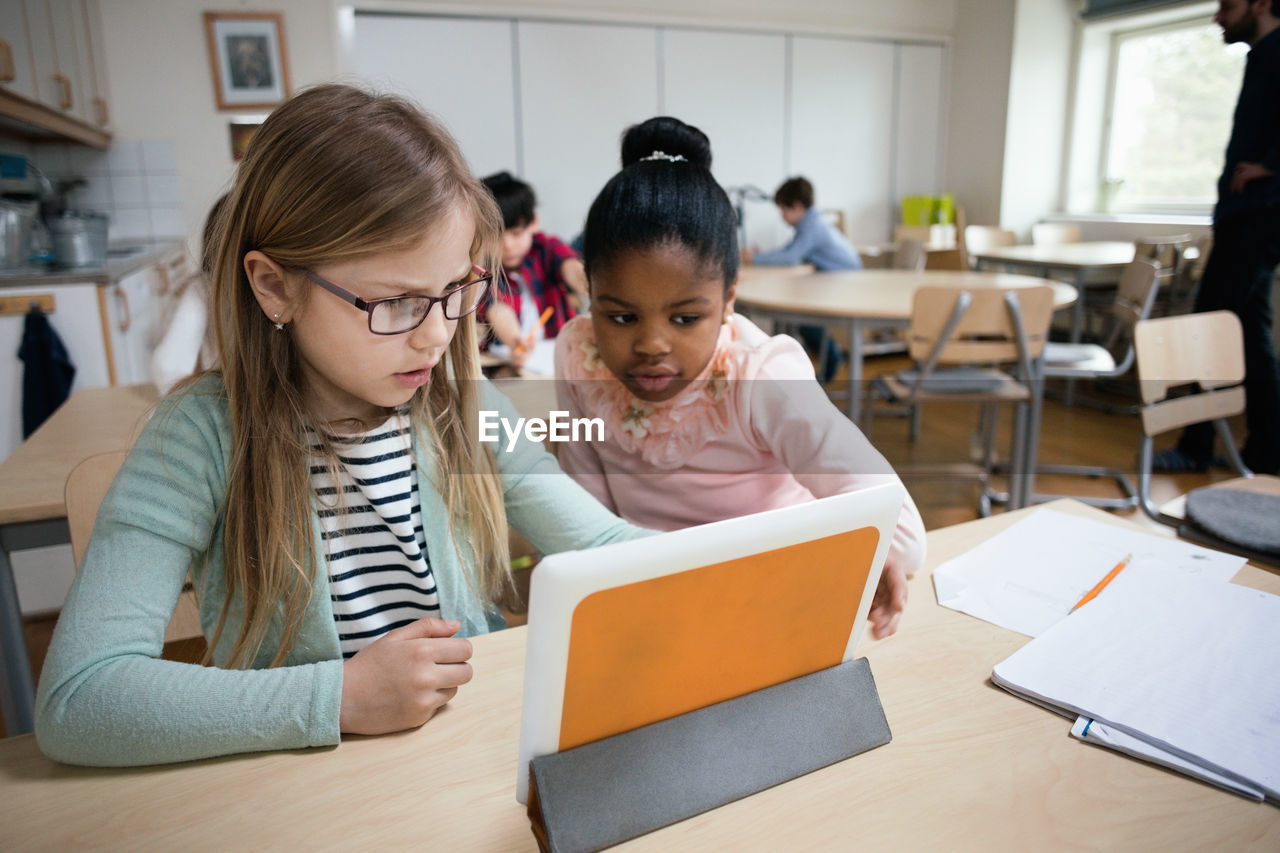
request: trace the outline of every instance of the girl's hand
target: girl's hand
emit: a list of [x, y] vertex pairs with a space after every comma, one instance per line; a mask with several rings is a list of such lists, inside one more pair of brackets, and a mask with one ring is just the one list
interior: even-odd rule
[[881, 577], [868, 615], [873, 627], [872, 634], [874, 639], [882, 639], [896, 632], [899, 620], [908, 600], [907, 580], [903, 568], [895, 563], [887, 563]]
[[472, 668], [468, 661], [473, 652], [469, 640], [453, 637], [461, 623], [427, 617], [387, 633], [344, 662], [339, 728], [344, 733], [381, 734], [420, 726], [455, 695], [458, 687], [472, 679]]

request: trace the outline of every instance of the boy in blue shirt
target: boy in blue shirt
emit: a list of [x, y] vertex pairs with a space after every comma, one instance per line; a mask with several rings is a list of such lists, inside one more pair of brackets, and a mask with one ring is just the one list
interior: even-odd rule
[[784, 221], [795, 229], [793, 239], [784, 247], [768, 252], [754, 253], [748, 250], [744, 253], [744, 261], [762, 265], [794, 265], [804, 263], [812, 264], [818, 271], [835, 271], [858, 270], [862, 268], [859, 256], [846, 237], [832, 225], [826, 221], [814, 206], [814, 191], [810, 182], [802, 177], [793, 177], [783, 182], [775, 193], [774, 199]]
[[[844, 235], [823, 218], [819, 210], [814, 207], [814, 192], [811, 182], [797, 175], [784, 181], [775, 192], [774, 200], [784, 221], [795, 229], [792, 240], [784, 247], [769, 252], [755, 253], [749, 249], [742, 251], [743, 262], [764, 265], [788, 266], [805, 263], [811, 264], [819, 271], [836, 271], [859, 270], [862, 266], [859, 255]], [[824, 350], [825, 369], [821, 381], [825, 383], [832, 380], [845, 356], [820, 326], [800, 326], [800, 333], [810, 351]]]

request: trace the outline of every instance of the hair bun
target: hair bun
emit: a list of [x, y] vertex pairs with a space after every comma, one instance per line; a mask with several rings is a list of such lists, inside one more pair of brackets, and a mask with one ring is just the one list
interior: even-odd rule
[[669, 116], [658, 116], [632, 126], [624, 132], [621, 148], [621, 161], [623, 168], [644, 160], [653, 159], [665, 164], [684, 160], [710, 170], [712, 159], [710, 140], [700, 129]]

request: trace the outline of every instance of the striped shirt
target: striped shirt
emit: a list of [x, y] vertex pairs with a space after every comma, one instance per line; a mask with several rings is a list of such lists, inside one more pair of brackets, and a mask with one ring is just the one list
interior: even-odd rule
[[397, 414], [379, 427], [363, 434], [329, 437], [338, 459], [337, 481], [322, 454], [317, 434], [309, 431], [307, 439], [312, 452], [310, 472], [312, 487], [318, 498], [321, 527], [328, 560], [332, 607], [344, 658], [348, 658], [386, 632], [426, 616], [440, 616], [439, 600], [424, 537], [414, 457], [410, 451], [410, 429], [407, 417]]

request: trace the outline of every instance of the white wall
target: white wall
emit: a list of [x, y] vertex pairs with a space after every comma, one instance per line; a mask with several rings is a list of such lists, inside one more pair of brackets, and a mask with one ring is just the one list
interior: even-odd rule
[[1075, 0], [1016, 0], [1008, 90], [1008, 105], [999, 224], [1028, 240], [1030, 226], [1052, 211], [1062, 210], [1061, 187], [1070, 79]]
[[234, 166], [230, 153], [228, 121], [239, 114], [217, 111], [202, 14], [206, 10], [234, 11], [249, 10], [279, 11], [284, 15], [286, 48], [293, 89], [331, 78], [335, 68], [334, 10], [332, 4], [323, 0], [236, 0], [215, 5], [201, 0], [108, 0], [102, 3], [103, 40], [105, 48], [114, 135], [121, 140], [173, 139], [183, 208], [189, 239], [198, 239], [208, 207], [228, 185]]
[[576, 19], [615, 19], [653, 23], [710, 23], [830, 32], [834, 27], [845, 32], [884, 35], [949, 35], [955, 24], [958, 0], [793, 0], [787, 3], [776, 0], [592, 0], [469, 0], [465, 2], [421, 2], [417, 0], [353, 0], [361, 8], [379, 8], [391, 10], [422, 10], [450, 14], [483, 12], [523, 17], [536, 16]]
[[[184, 216], [194, 249], [208, 207], [227, 186], [235, 168], [229, 152], [228, 121], [241, 114], [216, 110], [201, 13], [209, 9], [278, 11], [284, 14], [286, 47], [293, 90], [339, 76], [338, 9], [352, 5], [341, 0], [235, 0], [211, 5], [207, 0], [107, 0], [101, 5], [114, 133], [121, 140], [173, 140]], [[473, 0], [467, 3], [427, 3], [410, 0], [361, 0], [360, 7], [452, 13], [484, 13], [660, 23], [707, 23], [741, 28], [773, 27], [796, 31], [862, 33], [897, 37], [950, 35], [956, 27], [959, 7], [987, 5], [985, 0], [799, 0], [784, 4], [769, 0], [707, 0], [692, 5], [685, 0], [561, 0], [555, 4], [528, 0]], [[1013, 0], [992, 0], [1000, 5]]]
[[959, 204], [964, 205], [970, 224], [999, 224], [1003, 182], [1003, 166], [1007, 125], [1015, 0], [958, 0], [951, 60], [950, 110], [947, 139], [947, 182]]

